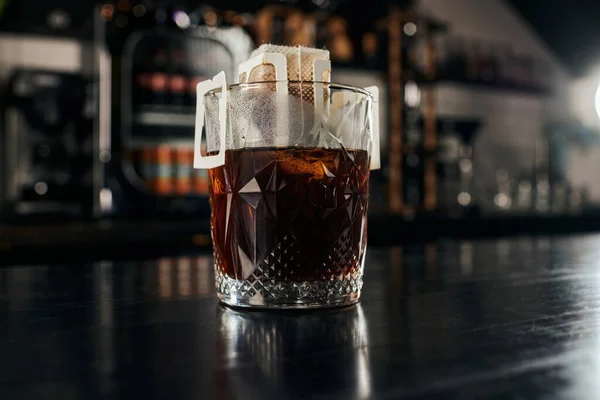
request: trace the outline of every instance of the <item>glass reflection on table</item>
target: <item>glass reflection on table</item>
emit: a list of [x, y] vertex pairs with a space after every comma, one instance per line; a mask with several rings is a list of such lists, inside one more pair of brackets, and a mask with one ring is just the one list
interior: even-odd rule
[[225, 363], [231, 369], [219, 372], [215, 378], [217, 391], [222, 391], [220, 398], [236, 398], [245, 394], [268, 398], [286, 398], [291, 392], [300, 399], [304, 393], [308, 396], [327, 396], [330, 391], [347, 393], [349, 398], [365, 399], [371, 396], [371, 379], [368, 352], [368, 334], [366, 322], [361, 305], [348, 308], [327, 310], [315, 312], [292, 312], [278, 313], [258, 311], [241, 311], [219, 306], [217, 313], [217, 330], [216, 361]]

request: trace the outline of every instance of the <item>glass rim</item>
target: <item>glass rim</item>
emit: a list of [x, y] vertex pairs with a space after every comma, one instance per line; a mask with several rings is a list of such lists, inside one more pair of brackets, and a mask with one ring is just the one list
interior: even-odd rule
[[[358, 92], [372, 99], [373, 99], [373, 95], [368, 91], [364, 88], [356, 86], [351, 85], [332, 82], [316, 81], [282, 80], [270, 80], [268, 81], [261, 81], [240, 83], [228, 85], [226, 86], [228, 91], [232, 89], [245, 88], [259, 85], [264, 84], [286, 83], [291, 84], [321, 84], [326, 85], [330, 88], [346, 90], [350, 90], [356, 92]], [[222, 88], [219, 87], [214, 89], [210, 90], [205, 93], [205, 96], [221, 92]]]

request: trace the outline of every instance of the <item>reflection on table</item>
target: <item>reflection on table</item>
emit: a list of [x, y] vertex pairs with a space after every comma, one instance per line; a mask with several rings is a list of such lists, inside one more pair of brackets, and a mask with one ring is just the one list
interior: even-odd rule
[[287, 398], [411, 398], [432, 395], [444, 398], [514, 398], [517, 394], [529, 398], [552, 397], [587, 400], [599, 392], [600, 350], [600, 235], [553, 238], [522, 238], [482, 241], [450, 241], [391, 248], [370, 248], [367, 256], [363, 297], [358, 307], [308, 312], [237, 311], [219, 306], [215, 296], [211, 256], [191, 255], [136, 262], [103, 261], [95, 264], [23, 266], [0, 269], [0, 389], [4, 399], [49, 397], [77, 399], [102, 398], [217, 398], [222, 399]]
[[[251, 392], [251, 398], [286, 398], [286, 394], [291, 392], [298, 398], [307, 398], [313, 396], [326, 398], [332, 395], [342, 395], [346, 398], [367, 399], [371, 396], [368, 350], [368, 331], [362, 307], [359, 305], [339, 310], [326, 310], [319, 312], [295, 312], [241, 311], [220, 307], [217, 317], [217, 362], [227, 367], [216, 374], [217, 386], [227, 393], [226, 398], [243, 398]], [[309, 382], [306, 375], [307, 370], [312, 377]]]

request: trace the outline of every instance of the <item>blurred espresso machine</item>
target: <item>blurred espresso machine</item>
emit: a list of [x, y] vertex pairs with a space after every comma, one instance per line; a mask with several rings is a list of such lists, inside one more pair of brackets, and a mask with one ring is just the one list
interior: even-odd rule
[[[87, 28], [57, 37], [58, 28], [15, 34], [0, 35], [0, 58], [3, 78], [0, 103], [0, 221], [15, 222], [113, 217], [118, 218], [170, 218], [206, 217], [209, 211], [207, 173], [192, 169], [195, 114], [195, 87], [198, 82], [225, 70], [228, 82], [236, 83], [235, 66], [247, 59], [255, 44], [244, 28], [225, 19], [210, 7], [200, 6], [192, 9], [176, 6], [177, 2], [145, 0], [117, 0], [97, 6], [82, 25]], [[67, 14], [55, 19], [55, 11], [48, 14], [47, 21], [70, 21]], [[36, 28], [46, 22], [36, 20]]]
[[0, 5], [0, 223], [18, 223], [78, 220], [99, 216], [97, 200], [100, 187], [98, 178], [100, 170], [94, 161], [97, 157], [97, 141], [95, 135], [95, 109], [96, 101], [91, 59], [87, 56], [91, 49], [91, 6], [78, 3], [67, 8], [55, 2], [34, 2], [25, 0], [20, 2], [10, 1]]
[[0, 202], [3, 220], [12, 221], [35, 220], [53, 218], [82, 218], [93, 214], [93, 120], [89, 108], [89, 81], [80, 74], [61, 71], [21, 67], [14, 69], [7, 81], [6, 90], [2, 98], [0, 138]]

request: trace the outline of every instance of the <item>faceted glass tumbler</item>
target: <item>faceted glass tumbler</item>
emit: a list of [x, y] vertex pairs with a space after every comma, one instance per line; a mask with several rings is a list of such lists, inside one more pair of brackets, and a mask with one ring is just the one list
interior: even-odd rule
[[285, 82], [286, 90], [281, 90], [281, 82], [265, 82], [229, 86], [226, 98], [226, 135], [220, 135], [219, 112], [220, 89], [208, 92], [205, 97], [207, 152], [212, 156], [219, 151], [221, 136], [226, 140], [224, 164], [209, 170], [211, 221], [217, 293], [222, 302], [231, 306], [273, 308], [313, 308], [348, 305], [358, 302], [361, 293], [367, 235], [367, 218], [372, 140], [372, 118], [373, 98], [365, 90], [353, 87], [315, 82]]

